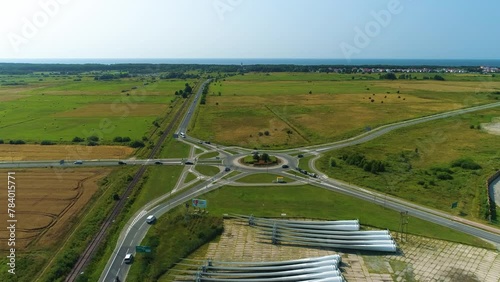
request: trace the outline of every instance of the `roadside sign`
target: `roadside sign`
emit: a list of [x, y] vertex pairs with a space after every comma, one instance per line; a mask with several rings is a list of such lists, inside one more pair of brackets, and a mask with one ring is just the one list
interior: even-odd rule
[[136, 252], [139, 253], [151, 253], [151, 247], [149, 246], [136, 246]]
[[458, 202], [454, 202], [453, 204], [452, 202], [451, 208], [457, 208], [458, 206]]
[[198, 199], [193, 199], [192, 202], [193, 207], [202, 208], [206, 208], [207, 206], [207, 202], [206, 200]]

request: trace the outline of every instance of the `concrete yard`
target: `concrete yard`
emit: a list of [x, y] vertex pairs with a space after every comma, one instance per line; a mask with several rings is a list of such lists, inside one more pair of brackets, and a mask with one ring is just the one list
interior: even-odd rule
[[447, 281], [452, 282], [461, 281], [500, 282], [500, 254], [496, 251], [455, 243], [408, 235], [406, 243], [397, 242], [402, 252], [395, 254], [373, 253], [366, 252], [346, 251], [341, 253], [331, 249], [310, 248], [284, 245], [273, 245], [266, 241], [257, 239], [257, 229], [244, 225], [240, 221], [232, 220], [224, 220], [225, 231], [217, 242], [209, 243], [207, 247], [195, 253], [191, 258], [200, 259], [209, 259], [227, 261], [265, 261], [286, 260], [329, 255], [338, 253], [342, 255], [342, 264], [340, 268], [347, 281]]

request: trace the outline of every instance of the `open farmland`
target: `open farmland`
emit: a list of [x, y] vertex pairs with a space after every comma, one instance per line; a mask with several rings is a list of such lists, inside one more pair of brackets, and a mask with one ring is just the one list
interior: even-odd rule
[[[60, 246], [62, 239], [66, 237], [75, 223], [75, 217], [80, 215], [80, 213], [98, 189], [97, 182], [108, 174], [111, 170], [102, 168], [66, 169], [57, 173], [51, 170], [43, 169], [15, 170], [16, 196], [16, 217], [18, 221], [16, 231], [16, 249], [23, 252], [28, 246], [31, 252], [36, 249]], [[7, 247], [8, 230], [0, 230], [0, 241], [2, 250]], [[0, 193], [0, 204], [7, 207], [6, 195], [7, 189], [3, 189]], [[7, 218], [7, 209], [0, 211], [0, 218], [5, 222]], [[1, 170], [0, 175], [7, 175], [7, 170]]]
[[85, 77], [80, 81], [73, 81], [73, 77], [53, 76], [40, 80], [30, 80], [23, 76], [8, 77], [2, 76], [3, 81], [20, 83], [20, 85], [0, 85], [0, 139], [7, 140], [19, 139], [29, 142], [39, 142], [43, 140], [48, 140], [56, 142], [69, 142], [76, 136], [84, 138], [94, 135], [99, 136], [104, 142], [111, 142], [115, 136], [125, 136], [135, 139], [140, 139], [149, 133], [154, 121], [165, 116], [178, 98], [173, 94], [177, 91], [184, 88], [184, 84], [188, 82], [193, 86], [195, 82], [191, 80], [159, 80], [151, 81], [144, 78], [125, 78], [108, 81], [96, 81], [89, 77]]
[[27, 144], [23, 145], [2, 144], [0, 147], [0, 161], [25, 161], [48, 160], [66, 160], [89, 159], [124, 159], [130, 156], [135, 151], [132, 148], [123, 146], [93, 146], [71, 145], [55, 145], [47, 146]]
[[212, 139], [227, 145], [238, 145], [248, 147], [269, 147], [273, 148], [290, 147], [330, 142], [352, 136], [381, 125], [398, 121], [495, 101], [495, 95], [490, 93], [500, 90], [500, 81], [490, 79], [482, 82], [470, 81], [398, 80], [379, 80], [376, 75], [302, 74], [272, 73], [268, 74], [251, 74], [229, 77], [211, 84], [207, 98], [207, 104], [200, 107], [200, 112], [192, 129], [192, 134], [203, 139]]
[[[485, 181], [500, 168], [500, 136], [492, 134], [480, 128], [481, 124], [493, 121], [500, 116], [500, 109], [494, 109], [425, 123], [394, 131], [371, 141], [352, 148], [346, 148], [330, 152], [320, 159], [317, 167], [331, 177], [361, 186], [373, 189], [460, 216], [487, 222], [487, 190]], [[361, 157], [368, 161], [379, 161], [385, 163], [385, 172], [374, 173], [356, 165], [351, 164], [356, 157]], [[451, 208], [453, 202], [459, 203], [457, 208]], [[331, 167], [332, 159], [335, 163], [335, 167]], [[463, 165], [465, 159], [468, 165]]]

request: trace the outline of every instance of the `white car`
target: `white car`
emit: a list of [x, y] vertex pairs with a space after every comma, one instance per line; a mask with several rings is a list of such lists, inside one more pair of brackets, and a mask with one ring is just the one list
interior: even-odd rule
[[153, 224], [156, 220], [156, 217], [154, 215], [150, 215], [146, 218], [146, 222], [149, 224]]
[[127, 253], [124, 259], [124, 263], [128, 264], [132, 263], [133, 259], [133, 255], [131, 253]]

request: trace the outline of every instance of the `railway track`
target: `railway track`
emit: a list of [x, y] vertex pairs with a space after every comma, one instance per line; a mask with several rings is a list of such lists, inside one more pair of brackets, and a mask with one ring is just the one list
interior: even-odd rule
[[[142, 165], [136, 173], [118, 202], [113, 209], [110, 215], [105, 219], [98, 232], [91, 241], [83, 253], [79, 258], [75, 265], [67, 277], [65, 281], [70, 282], [75, 281], [80, 273], [81, 273], [90, 261], [95, 253], [95, 252], [105, 236], [109, 227], [116, 217], [122, 210], [128, 197], [131, 193], [136, 184], [137, 184], [146, 170], [146, 166]], [[185, 108], [188, 103], [189, 99], [186, 99], [183, 103], [181, 107], [177, 112], [172, 121], [168, 125], [151, 151], [148, 157], [149, 159], [153, 158], [157, 154], [168, 135], [170, 135]]]

